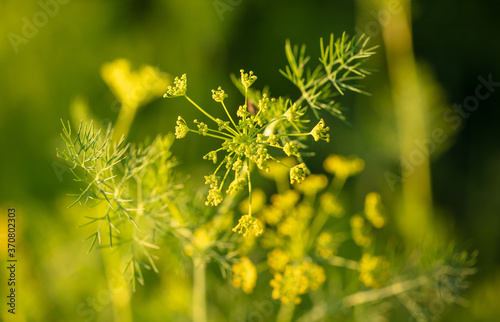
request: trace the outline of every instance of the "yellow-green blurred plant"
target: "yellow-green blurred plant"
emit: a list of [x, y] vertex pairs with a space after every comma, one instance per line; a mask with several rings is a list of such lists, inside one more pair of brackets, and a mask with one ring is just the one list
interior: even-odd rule
[[[379, 194], [373, 191], [366, 194], [363, 210], [348, 216], [341, 201], [341, 191], [347, 179], [361, 172], [364, 167], [364, 161], [354, 156], [346, 157], [331, 154], [325, 159], [324, 170], [334, 176], [331, 180], [325, 174], [311, 174], [300, 184], [296, 184], [271, 196], [268, 204], [254, 214], [265, 230], [259, 240], [260, 246], [255, 244], [252, 250], [245, 250], [245, 262], [252, 258], [260, 258], [263, 262], [251, 264], [269, 271], [271, 278], [262, 277], [267, 281], [256, 284], [271, 293], [272, 298], [280, 301], [281, 307], [277, 316], [278, 321], [293, 321], [300, 315], [294, 312], [297, 307], [302, 314], [300, 321], [348, 314], [349, 309], [366, 310], [391, 299], [402, 305], [416, 318], [423, 318], [426, 305], [437, 299], [430, 294], [446, 294], [448, 304], [461, 303], [459, 295], [466, 285], [465, 278], [474, 273], [475, 253], [459, 252], [452, 245], [439, 249], [425, 250], [425, 254], [416, 251], [398, 253], [379, 246], [385, 242], [381, 231], [388, 224], [388, 216]], [[277, 182], [278, 188], [280, 180], [286, 180], [286, 172], [269, 177]], [[338, 304], [333, 305], [326, 300], [340, 295]], [[334, 291], [324, 286], [329, 283], [343, 287]], [[408, 294], [419, 294], [411, 304]], [[341, 275], [348, 280], [338, 280]], [[237, 266], [233, 264], [233, 270], [237, 271]], [[308, 304], [303, 304], [306, 297]], [[332, 277], [338, 281], [328, 280]]]
[[[259, 91], [252, 87], [257, 78], [252, 72], [240, 71], [240, 77], [232, 79], [244, 97], [243, 104], [233, 109], [225, 105], [226, 93], [221, 87], [212, 91], [212, 98], [222, 106], [228, 120], [218, 119], [187, 96], [187, 76], [176, 77], [172, 86], [168, 86], [166, 76], [150, 66], [131, 73], [129, 61], [120, 60], [102, 66], [102, 76], [122, 105], [117, 124], [104, 130], [83, 121], [76, 132], [63, 122], [62, 137], [67, 146], [57, 154], [71, 164], [71, 170], [82, 187], [71, 207], [78, 203], [94, 207], [84, 226], [93, 227], [89, 251], [97, 245], [121, 248], [126, 259], [125, 271], [130, 274], [134, 290], [137, 282], [144, 284], [143, 268], [158, 271], [156, 264], [164, 247], [174, 248], [177, 260], [188, 259], [192, 266], [193, 281], [192, 298], [192, 320], [205, 322], [207, 318], [206, 277], [207, 263], [216, 261], [224, 278], [231, 278], [232, 286], [247, 295], [262, 290], [280, 306], [275, 319], [279, 321], [328, 319], [349, 314], [352, 308], [363, 309], [394, 298], [416, 318], [425, 318], [425, 311], [418, 308], [432, 301], [432, 294], [453, 294], [449, 304], [461, 301], [459, 295], [466, 286], [464, 280], [473, 272], [475, 253], [457, 252], [453, 246], [409, 252], [391, 248], [397, 238], [387, 239], [389, 217], [379, 193], [367, 192], [362, 209], [354, 213], [342, 201], [343, 184], [364, 169], [364, 161], [355, 156], [330, 155], [323, 162], [324, 174], [311, 174], [304, 159], [310, 141], [330, 140], [329, 128], [319, 114], [326, 111], [341, 119], [345, 119], [333, 97], [349, 91], [364, 93], [355, 82], [370, 73], [361, 66], [373, 53], [373, 48], [367, 48], [368, 38], [349, 38], [344, 34], [337, 41], [332, 35], [327, 46], [321, 41], [320, 65], [309, 71], [304, 48], [292, 48], [288, 41], [285, 48], [288, 65], [282, 73], [299, 88], [301, 95], [296, 99], [282, 97], [272, 98], [267, 90]], [[125, 142], [135, 111], [165, 90], [164, 97], [183, 97], [209, 119], [213, 126], [195, 119], [191, 126], [179, 115], [174, 134], [159, 135], [156, 139], [139, 144]], [[203, 157], [217, 165], [213, 173], [205, 177], [208, 193], [204, 187], [186, 188], [184, 176], [176, 168], [177, 162], [170, 149], [175, 139], [183, 139], [189, 132], [223, 141], [221, 146]], [[255, 168], [276, 183], [276, 192], [268, 198], [251, 177]], [[242, 201], [237, 192], [248, 190], [248, 197]], [[234, 219], [238, 208], [240, 213], [238, 223]]]
[[131, 125], [137, 111], [140, 107], [145, 105], [155, 98], [160, 97], [165, 91], [170, 82], [166, 75], [153, 66], [147, 65], [142, 66], [138, 71], [132, 71], [130, 61], [120, 58], [105, 64], [101, 67], [101, 76], [120, 103], [120, 109], [114, 129], [114, 140], [118, 140], [123, 135], [127, 136]]

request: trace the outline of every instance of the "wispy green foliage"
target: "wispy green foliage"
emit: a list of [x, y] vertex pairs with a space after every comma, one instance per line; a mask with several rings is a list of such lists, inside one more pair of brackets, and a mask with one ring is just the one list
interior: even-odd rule
[[285, 50], [288, 63], [284, 70], [279, 71], [297, 87], [303, 95], [295, 102], [298, 106], [304, 102], [310, 107], [317, 118], [319, 118], [319, 111], [324, 110], [340, 118], [345, 119], [340, 110], [339, 105], [333, 98], [339, 94], [343, 95], [347, 91], [367, 94], [357, 82], [371, 73], [362, 66], [368, 58], [374, 54], [375, 47], [368, 47], [369, 38], [364, 35], [350, 38], [344, 32], [341, 37], [336, 39], [331, 34], [329, 43], [325, 45], [323, 39], [320, 40], [321, 57], [319, 59], [320, 63], [313, 69], [306, 67], [311, 58], [306, 55], [306, 46], [302, 45], [299, 50], [298, 45], [292, 46], [287, 39]]
[[150, 251], [159, 248], [156, 241], [173, 226], [177, 226], [184, 221], [168, 210], [176, 191], [180, 188], [171, 169], [175, 166], [175, 159], [171, 156], [170, 147], [173, 140], [173, 135], [159, 136], [152, 142], [141, 145], [125, 145], [123, 137], [117, 144], [112, 141], [113, 130], [110, 126], [106, 131], [96, 129], [93, 123], [80, 125], [78, 131], [73, 134], [70, 125], [63, 122], [63, 130], [62, 137], [66, 144], [66, 149], [57, 151], [58, 156], [69, 162], [76, 181], [83, 185], [78, 194], [71, 194], [77, 198], [70, 206], [80, 203], [94, 207], [96, 215], [86, 215], [87, 222], [81, 226], [95, 226], [95, 231], [86, 238], [91, 240], [89, 252], [97, 245], [102, 245], [106, 243], [111, 247], [126, 244], [130, 245], [130, 260], [127, 266], [133, 272], [135, 288], [135, 280], [143, 282], [141, 268], [157, 270], [154, 262], [156, 258]]
[[114, 145], [109, 141], [112, 133], [111, 127], [103, 134], [102, 130], [95, 130], [93, 123], [83, 125], [81, 123], [73, 138], [69, 121], [66, 127], [63, 121], [63, 132], [61, 136], [66, 144], [66, 149], [57, 151], [58, 156], [64, 159], [72, 164], [71, 170], [75, 177], [75, 181], [82, 182], [84, 186], [79, 194], [72, 194], [77, 198], [69, 207], [73, 207], [77, 202], [86, 204], [91, 200], [99, 202], [104, 200], [107, 204], [107, 212], [101, 217], [86, 216], [89, 220], [88, 225], [95, 222], [99, 223], [97, 231], [88, 237], [93, 239], [89, 251], [91, 250], [97, 241], [101, 244], [101, 229], [105, 223], [108, 227], [110, 247], [113, 245], [113, 231], [119, 232], [114, 222], [115, 217], [121, 218], [122, 215], [135, 225], [134, 221], [124, 206], [127, 201], [123, 196], [123, 191], [114, 189], [118, 174], [117, 165], [123, 161], [129, 146], [124, 144], [124, 139], [120, 140], [118, 144]]

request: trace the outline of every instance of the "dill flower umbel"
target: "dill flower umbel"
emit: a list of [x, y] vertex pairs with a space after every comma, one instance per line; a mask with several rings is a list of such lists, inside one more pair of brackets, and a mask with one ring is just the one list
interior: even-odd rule
[[328, 214], [338, 218], [342, 217], [344, 214], [344, 210], [342, 206], [335, 196], [331, 193], [330, 192], [326, 192], [321, 195], [319, 200], [320, 202], [321, 209], [327, 213]]
[[261, 216], [266, 223], [272, 226], [277, 225], [282, 219], [286, 212], [291, 211], [296, 204], [300, 198], [300, 194], [294, 190], [288, 190], [281, 194], [275, 194], [270, 197], [271, 204], [266, 206], [262, 211]]
[[353, 215], [350, 220], [352, 236], [356, 244], [363, 247], [368, 247], [372, 241], [372, 237], [370, 233], [371, 227], [365, 223], [367, 222], [359, 215]]
[[274, 274], [274, 278], [269, 282], [273, 289], [272, 294], [273, 299], [280, 300], [283, 304], [289, 303], [293, 303], [297, 304], [301, 303], [300, 295], [307, 293], [308, 284], [307, 277], [303, 275], [300, 269], [291, 265], [287, 265], [283, 273], [284, 274], [278, 273]]
[[312, 174], [307, 177], [300, 185], [295, 185], [294, 188], [304, 194], [312, 196], [317, 194], [320, 191], [326, 188], [328, 184], [328, 180], [326, 176], [322, 175]]
[[290, 169], [290, 183], [292, 184], [296, 182], [300, 184], [300, 183], [304, 181], [306, 177], [310, 172], [309, 171], [304, 163], [298, 164], [300, 165], [295, 166]]
[[178, 139], [180, 139], [185, 137], [189, 131], [189, 129], [184, 119], [181, 118], [183, 117], [178, 116], [178, 118], [176, 122], [175, 133], [175, 137]]
[[130, 61], [121, 58], [105, 64], [101, 67], [101, 73], [102, 77], [121, 104], [125, 107], [134, 109], [147, 103], [154, 98], [159, 97], [165, 92], [168, 84], [168, 80], [166, 76], [153, 66], [146, 65], [141, 67], [138, 71], [131, 71], [131, 65]]
[[389, 277], [389, 263], [382, 257], [373, 256], [368, 254], [363, 254], [359, 264], [360, 264], [360, 271], [359, 280], [363, 282], [367, 287], [378, 288], [382, 286], [386, 281]]
[[250, 215], [243, 215], [239, 220], [237, 226], [233, 228], [233, 231], [243, 235], [245, 237], [250, 236], [248, 235], [260, 236], [263, 232], [263, 230], [259, 224], [256, 218]]
[[321, 257], [325, 259], [328, 259], [337, 254], [339, 243], [330, 232], [322, 232], [318, 237], [316, 241], [316, 253]]
[[303, 262], [298, 265], [287, 265], [285, 268], [283, 273], [276, 273], [270, 283], [273, 288], [272, 295], [273, 299], [279, 299], [283, 304], [290, 303], [298, 304], [302, 302], [300, 295], [305, 294], [311, 290], [315, 290], [325, 282], [326, 276], [322, 267], [310, 262]]
[[267, 262], [271, 270], [271, 272], [282, 272], [290, 261], [291, 261], [291, 257], [289, 253], [286, 252], [279, 248], [275, 248], [274, 250], [268, 253], [267, 258]]
[[[211, 176], [205, 176], [206, 182], [210, 187], [205, 205], [218, 206], [223, 200], [225, 193], [234, 194], [248, 186], [249, 195], [248, 210], [247, 215], [243, 216], [234, 230], [246, 236], [251, 235], [261, 235], [262, 229], [253, 217], [251, 172], [254, 164], [261, 172], [271, 172], [271, 164], [276, 163], [288, 170], [290, 184], [301, 183], [309, 175], [309, 171], [304, 163], [291, 166], [272, 155], [276, 150], [280, 150], [289, 156], [301, 158], [300, 150], [306, 146], [300, 141], [311, 135], [315, 141], [321, 139], [329, 141], [328, 128], [322, 118], [310, 132], [305, 129], [308, 120], [302, 119], [306, 114], [306, 108], [294, 103], [289, 99], [279, 98], [269, 98], [265, 93], [254, 96], [256, 92], [249, 91], [249, 87], [258, 79], [251, 71], [247, 73], [240, 69], [241, 76], [239, 80], [244, 89], [245, 103], [238, 107], [236, 114], [238, 118], [233, 118], [224, 102], [227, 95], [219, 85], [218, 90], [212, 90], [212, 97], [214, 101], [221, 104], [227, 116], [228, 122], [214, 117], [193, 101], [187, 94], [187, 79], [186, 74], [175, 78], [174, 85], [167, 88], [164, 97], [172, 97], [183, 96], [195, 107], [217, 125], [214, 129], [204, 122], [195, 120], [196, 128], [190, 128], [180, 116], [177, 121], [176, 132], [176, 138], [183, 138], [189, 132], [216, 139], [222, 140], [220, 148], [207, 153], [204, 158], [215, 163], [220, 162]], [[249, 111], [249, 95], [258, 102], [257, 107]], [[219, 153], [224, 155], [219, 162]]]
[[337, 155], [329, 155], [325, 160], [323, 164], [325, 170], [330, 173], [341, 178], [346, 179], [347, 177], [352, 176], [360, 172], [364, 169], [364, 161], [356, 156], [345, 157]]
[[312, 129], [311, 134], [313, 137], [315, 141], [324, 140], [327, 142], [329, 142], [330, 135], [328, 134], [329, 128], [330, 127], [325, 126], [325, 123], [323, 119], [320, 119], [320, 120], [316, 126]]
[[173, 97], [182, 96], [186, 94], [187, 88], [187, 76], [188, 75], [184, 74], [180, 77], [182, 78], [175, 77], [174, 82], [174, 86], [168, 86], [166, 92], [163, 96], [166, 97]]
[[365, 204], [364, 211], [368, 220], [372, 223], [375, 228], [380, 228], [384, 226], [386, 221], [383, 215], [382, 210], [381, 196], [377, 193], [372, 192], [367, 194], [365, 200]]
[[254, 288], [256, 284], [257, 276], [257, 272], [256, 268], [248, 257], [241, 258], [241, 262], [235, 263], [232, 266], [233, 274], [233, 278], [232, 283], [234, 287], [239, 288], [241, 287], [244, 292], [248, 294], [252, 293]]

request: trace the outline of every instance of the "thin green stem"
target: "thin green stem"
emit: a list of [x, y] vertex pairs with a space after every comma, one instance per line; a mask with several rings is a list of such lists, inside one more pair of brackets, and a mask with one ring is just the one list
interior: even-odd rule
[[296, 136], [294, 137], [303, 136], [308, 136], [312, 134], [309, 132], [307, 133], [298, 133], [284, 134], [280, 134], [280, 136], [287, 137], [291, 137]]
[[248, 158], [246, 159], [247, 163], [247, 172], [248, 180], [249, 198], [249, 215], [252, 216], [252, 189], [250, 171], [250, 159]]
[[216, 119], [208, 113], [202, 108], [186, 95], [183, 96], [193, 105], [204, 114], [212, 120], [217, 123]]
[[208, 128], [208, 131], [211, 132], [227, 136], [228, 138], [232, 138], [235, 136], [228, 133], [226, 133], [216, 130], [215, 130]]
[[293, 303], [281, 303], [280, 308], [277, 315], [276, 321], [279, 322], [287, 322], [292, 321], [293, 316], [295, 308], [295, 304]]
[[128, 134], [133, 121], [135, 117], [138, 106], [123, 106], [122, 104], [114, 129], [113, 138], [113, 142], [118, 142], [122, 136], [127, 137]]
[[[288, 168], [289, 169], [290, 169], [292, 168], [288, 165], [284, 163], [278, 159], [272, 156], [270, 156], [270, 159]], [[278, 146], [277, 148], [279, 148]]]
[[194, 322], [207, 322], [206, 311], [206, 278], [205, 273], [206, 263], [203, 258], [199, 256], [195, 256], [193, 259], [193, 268], [194, 272], [193, 277], [193, 294], [192, 313], [192, 317]]
[[277, 122], [281, 120], [286, 119], [286, 117], [284, 116], [280, 116], [282, 117], [279, 117], [269, 120], [268, 123], [264, 126], [258, 129], [258, 132], [264, 132], [271, 127], [271, 132], [273, 131], [275, 126]]
[[[227, 170], [222, 181], [221, 182], [219, 189], [220, 190], [222, 190], [222, 188], [228, 175], [231, 170], [231, 168], [229, 165], [227, 168]], [[228, 165], [234, 163], [233, 162], [233, 160], [237, 157], [236, 155], [232, 157], [230, 161], [228, 161]], [[228, 155], [228, 159], [230, 157], [232, 153]]]
[[[130, 298], [131, 300], [131, 293], [128, 286], [123, 286], [119, 288], [119, 292], [117, 292], [111, 296], [111, 303], [114, 319], [114, 321], [133, 322]], [[101, 256], [109, 289], [112, 290], [116, 289], [116, 285], [128, 285], [116, 268], [119, 267], [121, 258], [119, 257], [120, 253], [118, 252], [110, 252], [109, 250], [101, 249]]]
[[356, 261], [337, 256], [332, 256], [328, 261], [329, 264], [333, 266], [342, 267], [357, 271], [361, 268], [358, 262]]
[[220, 139], [225, 140], [225, 141], [229, 139], [228, 138], [212, 134], [208, 133], [204, 134], [203, 135], [200, 131], [194, 130], [189, 129], [190, 132], [196, 133], [200, 135], [207, 136]]
[[225, 162], [223, 161], [221, 162], [220, 163], [216, 169], [214, 173], [215, 176], [221, 167]]
[[235, 128], [238, 132], [239, 134], [239, 131], [236, 125], [236, 124], [228, 111], [223, 101], [221, 103], [223, 107], [231, 122]]
[[410, 280], [396, 283], [383, 288], [366, 291], [361, 291], [345, 297], [342, 301], [343, 307], [353, 307], [362, 304], [376, 301], [406, 292], [409, 290], [419, 287], [429, 282], [429, 280], [426, 276], [422, 276], [414, 280]]

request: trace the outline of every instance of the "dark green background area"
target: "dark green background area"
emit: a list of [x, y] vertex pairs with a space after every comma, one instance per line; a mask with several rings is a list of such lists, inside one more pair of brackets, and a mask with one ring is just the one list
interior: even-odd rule
[[[70, 119], [69, 105], [77, 97], [84, 97], [96, 118], [114, 121], [117, 115], [114, 98], [99, 74], [101, 64], [122, 57], [131, 60], [135, 68], [148, 63], [171, 75], [188, 74], [189, 95], [208, 110], [220, 108], [211, 99], [210, 90], [222, 84], [228, 95], [234, 112], [243, 99], [231, 82], [229, 75], [242, 69], [253, 70], [258, 77], [255, 87], [270, 86], [271, 94], [296, 96], [298, 92], [278, 71], [286, 65], [284, 46], [286, 38], [297, 44], [306, 44], [314, 63], [319, 53], [319, 38], [346, 31], [351, 36], [374, 20], [373, 5], [368, 0], [348, 1], [233, 1], [232, 9], [221, 14], [210, 0], [171, 1], [163, 0], [84, 1], [74, 0], [59, 5], [58, 9], [27, 43], [19, 44], [17, 54], [10, 41], [13, 33], [23, 36], [23, 18], [30, 20], [42, 9], [38, 1], [19, 1], [0, 0], [0, 202], [3, 219], [7, 208], [13, 206], [18, 209], [20, 233], [23, 237], [20, 250], [24, 259], [25, 293], [33, 289], [33, 296], [21, 302], [29, 320], [84, 321], [75, 311], [80, 299], [97, 292], [104, 284], [102, 275], [87, 283], [100, 269], [87, 262], [100, 264], [96, 254], [87, 255], [82, 232], [75, 227], [81, 223], [66, 207], [72, 200], [64, 195], [76, 188], [71, 176], [56, 157], [56, 147], [62, 147], [60, 119]], [[500, 286], [500, 125], [500, 86], [462, 123], [460, 128], [432, 158], [432, 192], [436, 211], [449, 225], [459, 243], [467, 243], [479, 251], [478, 274], [472, 278], [472, 288], [463, 296], [474, 302], [488, 302], [494, 295], [490, 285]], [[416, 58], [434, 79], [433, 87], [446, 105], [460, 104], [476, 90], [479, 75], [500, 82], [499, 3], [488, 1], [433, 1], [413, 0], [413, 39]], [[330, 143], [315, 143], [311, 148], [320, 151], [317, 160], [311, 160], [311, 169], [321, 172], [321, 158], [331, 153], [358, 155], [365, 160], [366, 170], [354, 184], [348, 185], [350, 195], [359, 202], [368, 191], [381, 191], [383, 200], [391, 200], [391, 193], [384, 178], [384, 171], [394, 171], [397, 157], [394, 119], [381, 32], [373, 32], [372, 44], [382, 46], [367, 66], [378, 71], [362, 82], [371, 97], [348, 94], [340, 99], [351, 125], [327, 116], [332, 128]], [[178, 114], [187, 120], [201, 117], [185, 100], [158, 99], [138, 111], [128, 140], [138, 142], [161, 133], [173, 132]], [[210, 169], [210, 163], [200, 159], [212, 146], [193, 134], [174, 144], [174, 151], [181, 163], [180, 170], [193, 173], [194, 182]], [[491, 315], [474, 303], [470, 308], [449, 308], [443, 318], [458, 321], [487, 320]], [[142, 289], [134, 300], [134, 316], [138, 318], [161, 308], [160, 300], [147, 304], [153, 296]], [[53, 277], [65, 269], [71, 272], [62, 281], [74, 281], [67, 288]], [[159, 314], [158, 319], [176, 317]], [[227, 285], [218, 280], [213, 286]]]

